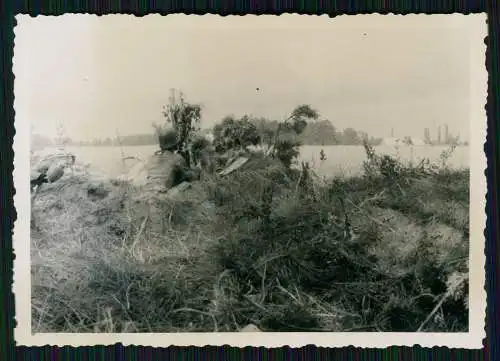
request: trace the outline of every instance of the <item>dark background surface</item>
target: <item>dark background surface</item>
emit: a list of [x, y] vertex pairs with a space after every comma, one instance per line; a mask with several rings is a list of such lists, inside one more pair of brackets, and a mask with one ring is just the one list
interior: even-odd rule
[[[0, 36], [2, 65], [0, 69], [3, 82], [0, 91], [0, 240], [2, 244], [0, 270], [1, 275], [0, 290], [0, 360], [77, 360], [174, 359], [246, 359], [286, 360], [299, 359], [358, 360], [500, 360], [498, 327], [499, 323], [498, 303], [500, 290], [497, 284], [497, 271], [499, 267], [497, 245], [498, 218], [497, 183], [499, 155], [498, 144], [500, 135], [498, 131], [499, 115], [498, 16], [497, 0], [481, 1], [449, 0], [401, 1], [381, 0], [363, 1], [302, 1], [298, 2], [202, 1], [106, 0], [54, 0], [18, 1], [2, 0], [0, 4]], [[88, 13], [95, 14], [126, 13], [140, 16], [152, 13], [221, 14], [276, 14], [287, 13], [340, 15], [345, 14], [378, 13], [384, 14], [433, 13], [475, 13], [488, 12], [487, 65], [489, 76], [489, 91], [487, 108], [488, 120], [488, 136], [485, 148], [488, 159], [488, 178], [486, 246], [486, 288], [488, 295], [486, 337], [483, 350], [465, 350], [444, 348], [394, 347], [383, 349], [336, 348], [324, 349], [308, 346], [300, 349], [282, 348], [278, 349], [217, 347], [196, 348], [192, 347], [172, 347], [165, 349], [146, 347], [125, 347], [121, 345], [72, 348], [68, 347], [15, 347], [13, 335], [15, 323], [14, 297], [12, 291], [12, 270], [13, 264], [12, 241], [13, 224], [16, 218], [13, 202], [14, 189], [12, 176], [14, 123], [12, 59], [15, 21], [14, 16], [19, 13], [35, 15], [58, 15], [66, 13]]]

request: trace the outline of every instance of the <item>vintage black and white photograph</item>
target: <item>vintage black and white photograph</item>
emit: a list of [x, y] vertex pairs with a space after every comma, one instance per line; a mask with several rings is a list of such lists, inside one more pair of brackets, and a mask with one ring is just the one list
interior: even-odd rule
[[412, 345], [421, 341], [443, 345], [455, 336], [479, 347], [484, 336], [485, 298], [484, 288], [485, 156], [487, 70], [485, 66], [486, 17], [482, 15], [375, 15], [328, 17], [298, 15], [229, 17], [176, 15], [136, 17], [127, 15], [67, 15], [55, 17], [17, 16], [14, 55], [16, 130], [14, 175], [18, 218], [14, 236], [17, 334], [34, 341], [38, 334], [60, 343], [57, 334], [91, 337], [97, 345], [126, 334], [131, 343], [147, 343], [139, 334], [183, 334], [187, 344], [195, 344], [195, 334], [220, 334], [210, 342], [226, 344], [229, 337], [238, 337], [243, 344], [279, 337], [286, 346], [300, 334], [304, 344], [313, 344], [317, 335], [325, 345], [335, 344], [336, 333], [349, 344], [362, 346], [387, 334], [407, 336], [386, 342]]

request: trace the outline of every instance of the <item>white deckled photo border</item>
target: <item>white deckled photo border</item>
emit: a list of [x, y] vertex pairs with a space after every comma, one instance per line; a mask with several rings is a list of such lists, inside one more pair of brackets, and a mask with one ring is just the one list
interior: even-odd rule
[[[486, 14], [473, 14], [427, 15], [404, 15], [407, 16], [467, 16], [470, 20], [470, 85], [470, 246], [469, 333], [320, 333], [316, 332], [298, 333], [180, 333], [158, 334], [138, 333], [108, 334], [74, 334], [66, 333], [31, 334], [30, 239], [30, 189], [26, 180], [30, 171], [30, 124], [22, 120], [15, 119], [16, 133], [14, 139], [14, 183], [16, 191], [14, 200], [17, 216], [14, 228], [13, 245], [15, 255], [13, 289], [15, 296], [15, 305], [17, 326], [14, 331], [16, 345], [35, 346], [51, 345], [64, 346], [110, 345], [117, 343], [158, 347], [181, 346], [229, 345], [238, 347], [251, 346], [278, 347], [284, 346], [297, 347], [314, 344], [319, 347], [344, 347], [349, 346], [379, 348], [394, 346], [412, 346], [417, 344], [423, 347], [444, 346], [455, 348], [480, 349], [485, 336], [486, 297], [485, 284], [485, 260], [486, 194], [487, 190], [485, 173], [487, 162], [483, 147], [486, 140], [487, 124], [485, 107], [487, 96], [488, 75], [485, 63], [486, 46], [484, 40], [487, 35]], [[281, 15], [281, 22], [294, 22], [299, 15]], [[316, 18], [322, 21], [335, 21], [324, 16]], [[373, 14], [355, 16], [397, 16]], [[14, 55], [14, 75], [16, 72], [16, 56]], [[111, 16], [128, 16], [116, 14]]]

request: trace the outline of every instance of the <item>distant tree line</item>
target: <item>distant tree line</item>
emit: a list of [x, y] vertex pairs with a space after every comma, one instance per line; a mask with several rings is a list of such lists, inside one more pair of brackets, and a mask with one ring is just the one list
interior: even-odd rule
[[158, 139], [155, 133], [152, 132], [151, 134], [138, 134], [122, 136], [109, 137], [102, 139], [95, 139], [87, 141], [79, 141], [71, 144], [82, 146], [129, 146], [152, 145], [158, 143]]
[[[365, 140], [372, 145], [378, 145], [382, 143], [382, 138], [373, 137], [362, 131], [358, 131], [352, 128], [346, 128], [342, 130], [338, 129], [328, 119], [324, 119], [313, 122], [309, 122], [305, 125], [303, 130], [298, 137], [303, 145], [362, 145]], [[255, 118], [250, 120], [257, 128], [261, 138], [264, 143], [267, 142], [268, 138], [274, 133], [278, 125], [278, 121], [271, 121], [264, 118]]]
[[[233, 116], [226, 116], [223, 120], [215, 125], [212, 131], [213, 135], [220, 139], [220, 133], [223, 128], [227, 133], [224, 137], [224, 141], [230, 142], [223, 147], [231, 147], [231, 142], [240, 143], [244, 141], [254, 145], [271, 143], [274, 135], [278, 127], [278, 121], [261, 118], [254, 118], [247, 116], [236, 118]], [[298, 140], [304, 145], [359, 145], [363, 144], [363, 140], [367, 140], [370, 145], [377, 145], [381, 143], [383, 139], [370, 136], [365, 132], [359, 131], [352, 128], [348, 128], [341, 130], [336, 128], [329, 120], [324, 119], [304, 124], [302, 132], [297, 135]], [[65, 138], [64, 142], [66, 145], [89, 146], [130, 146], [151, 145], [158, 144], [158, 137], [154, 131], [149, 134], [138, 134], [81, 141], [74, 141], [69, 138]], [[52, 142], [45, 140], [44, 145], [59, 144], [59, 141]]]
[[31, 147], [36, 149], [40, 148], [49, 147], [53, 145], [53, 141], [49, 138], [36, 134], [31, 134]]

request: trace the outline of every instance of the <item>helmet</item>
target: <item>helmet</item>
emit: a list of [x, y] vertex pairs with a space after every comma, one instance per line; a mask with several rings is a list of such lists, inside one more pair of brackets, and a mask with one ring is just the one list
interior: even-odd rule
[[174, 150], [178, 143], [176, 130], [172, 129], [164, 129], [159, 131], [158, 136], [159, 143], [161, 151], [166, 151], [164, 150], [170, 151]]

